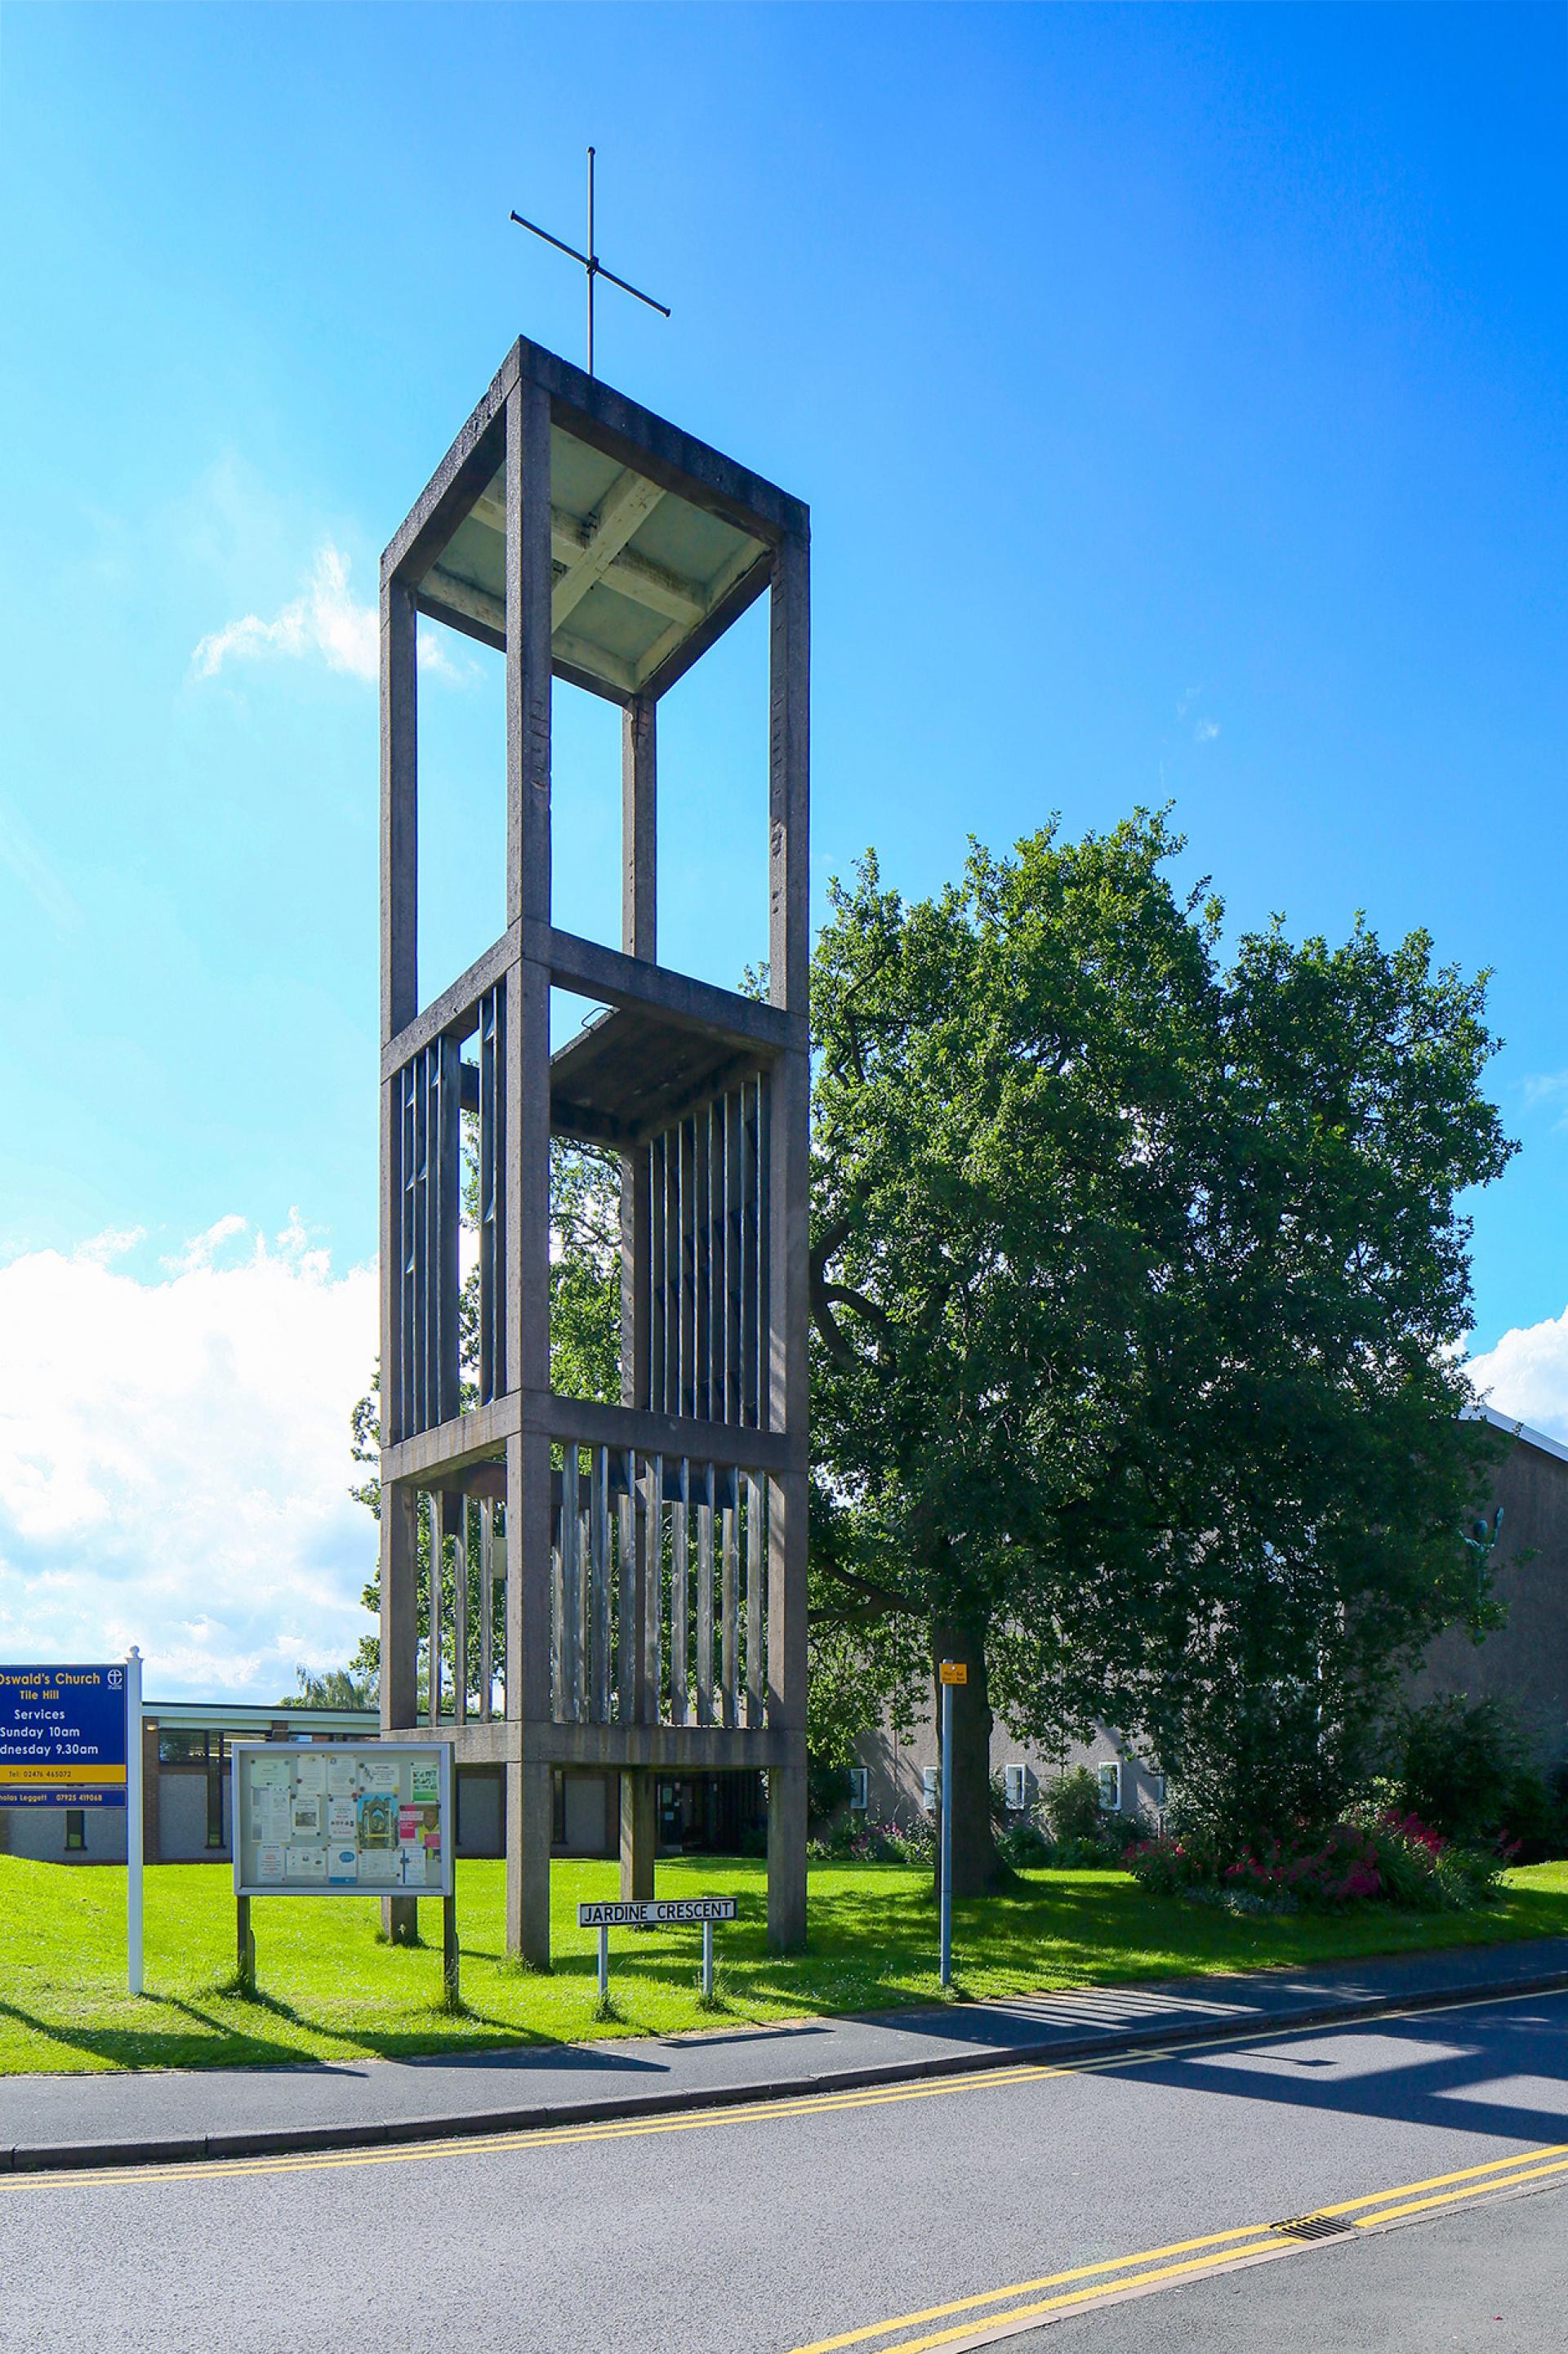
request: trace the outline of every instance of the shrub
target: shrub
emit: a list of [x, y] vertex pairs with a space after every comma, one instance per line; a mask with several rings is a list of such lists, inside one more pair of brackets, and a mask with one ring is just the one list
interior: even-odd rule
[[1054, 1840], [1059, 1848], [1076, 1843], [1100, 1844], [1107, 1819], [1101, 1811], [1097, 1776], [1082, 1766], [1063, 1776], [1044, 1791], [1040, 1804]]
[[1535, 1766], [1529, 1740], [1515, 1713], [1493, 1698], [1470, 1702], [1452, 1692], [1401, 1710], [1396, 1722], [1399, 1804], [1450, 1840], [1472, 1843], [1491, 1840], [1512, 1829], [1510, 1811], [1531, 1817], [1532, 1829], [1541, 1827], [1552, 1814], [1551, 1794]]
[[1128, 1842], [1141, 1840], [1150, 1834], [1150, 1823], [1143, 1815], [1119, 1812], [1101, 1816], [1098, 1841], [1118, 1866]]
[[1055, 1851], [1050, 1840], [1033, 1816], [1013, 1814], [996, 1838], [996, 1849], [1002, 1861], [1014, 1867], [1047, 1865], [1056, 1860]]
[[1285, 1674], [1268, 1682], [1213, 1688], [1195, 1695], [1191, 1709], [1161, 1732], [1157, 1744], [1175, 1779], [1165, 1826], [1184, 1835], [1200, 1835], [1231, 1859], [1297, 1839], [1301, 1825], [1327, 1825], [1338, 1821], [1356, 1786], [1355, 1695], [1346, 1691], [1325, 1715], [1324, 1695], [1315, 1678]]
[[1391, 1902], [1422, 1910], [1442, 1906], [1443, 1897], [1436, 1869], [1437, 1860], [1447, 1843], [1432, 1829], [1414, 1815], [1401, 1816], [1385, 1808], [1373, 1813], [1363, 1826], [1376, 1861], [1383, 1893]]
[[849, 1803], [852, 1788], [849, 1768], [817, 1758], [809, 1758], [807, 1776], [808, 1819], [813, 1830], [828, 1823]]
[[1337, 1904], [1373, 1898], [1383, 1893], [1376, 1843], [1368, 1832], [1354, 1825], [1340, 1823], [1316, 1837], [1272, 1841], [1258, 1853], [1247, 1852], [1225, 1868], [1225, 1884], [1269, 1898], [1288, 1895], [1302, 1904]]
[[1446, 1848], [1436, 1859], [1436, 1877], [1444, 1900], [1451, 1910], [1469, 1910], [1496, 1901], [1500, 1892], [1501, 1875], [1512, 1855], [1505, 1849], [1453, 1844]]
[[1562, 1770], [1549, 1777], [1531, 1764], [1512, 1778], [1504, 1796], [1500, 1840], [1514, 1850], [1514, 1860], [1533, 1862], [1568, 1855], [1568, 1806], [1563, 1786]]
[[1201, 1841], [1185, 1840], [1171, 1833], [1133, 1840], [1124, 1849], [1123, 1864], [1141, 1884], [1154, 1893], [1170, 1895], [1218, 1885], [1219, 1867], [1215, 1854]]
[[937, 1834], [934, 1822], [922, 1816], [906, 1827], [889, 1823], [878, 1827], [886, 1853], [886, 1860], [912, 1866], [929, 1868], [934, 1865], [937, 1850]]
[[1186, 1895], [1238, 1911], [1340, 1905], [1380, 1900], [1425, 1910], [1467, 1910], [1494, 1898], [1507, 1858], [1499, 1850], [1454, 1844], [1417, 1817], [1368, 1809], [1355, 1819], [1260, 1845], [1224, 1862], [1222, 1850], [1200, 1836], [1170, 1834], [1129, 1843], [1125, 1855], [1126, 1867], [1152, 1893]]
[[808, 1855], [814, 1861], [900, 1863], [928, 1868], [935, 1861], [936, 1842], [934, 1828], [923, 1819], [907, 1828], [865, 1817], [852, 1816], [842, 1819], [808, 1842]]

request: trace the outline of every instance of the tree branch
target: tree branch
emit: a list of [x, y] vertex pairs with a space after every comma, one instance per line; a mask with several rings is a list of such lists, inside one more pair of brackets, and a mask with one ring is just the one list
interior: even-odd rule
[[911, 1597], [866, 1578], [831, 1560], [820, 1560], [816, 1565], [823, 1572], [863, 1595], [885, 1610], [905, 1612], [916, 1612], [922, 1606]]

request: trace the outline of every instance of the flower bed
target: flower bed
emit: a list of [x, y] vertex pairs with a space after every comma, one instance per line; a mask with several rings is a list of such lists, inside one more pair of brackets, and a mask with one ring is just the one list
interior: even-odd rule
[[1465, 1847], [1447, 1840], [1415, 1817], [1385, 1810], [1274, 1842], [1264, 1850], [1225, 1859], [1202, 1838], [1168, 1834], [1128, 1843], [1124, 1866], [1151, 1892], [1224, 1903], [1238, 1911], [1293, 1911], [1300, 1907], [1340, 1907], [1380, 1901], [1428, 1911], [1466, 1910], [1494, 1899], [1510, 1856], [1506, 1850]]

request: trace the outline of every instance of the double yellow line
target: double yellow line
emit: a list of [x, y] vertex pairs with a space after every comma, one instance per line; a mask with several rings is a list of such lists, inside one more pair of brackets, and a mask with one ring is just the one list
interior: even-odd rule
[[[874, 2354], [931, 2354], [931, 2349], [978, 2346], [1069, 2308], [1082, 2308], [1158, 2285], [1291, 2253], [1311, 2243], [1277, 2224], [1253, 2224], [1035, 2278], [911, 2312], [792, 2349], [789, 2354], [835, 2354], [885, 2340]], [[1343, 2219], [1348, 2230], [1368, 2230], [1461, 2200], [1568, 2173], [1568, 2144], [1552, 2146], [1313, 2210], [1313, 2221]], [[944, 2320], [953, 2325], [910, 2338], [896, 2334]]]
[[[122, 2187], [151, 2190], [168, 2184], [465, 2158], [790, 2120], [996, 2090], [1087, 2073], [1137, 2069], [1238, 2044], [1258, 2045], [1325, 2031], [1321, 2026], [1267, 2031], [1253, 2024], [1180, 2045], [1050, 2066], [1008, 2063], [971, 2073], [821, 2094], [801, 2094], [656, 2117], [513, 2131], [379, 2147], [162, 2165], [26, 2172], [0, 2176], [0, 2192]], [[891, 2317], [789, 2349], [791, 2354], [959, 2354], [1066, 2312], [1290, 2253], [1310, 2243], [1277, 2223], [1254, 2223], [1029, 2279]], [[1313, 2221], [1367, 2231], [1479, 2196], [1503, 2193], [1568, 2174], [1568, 2142], [1415, 2181], [1315, 2210]], [[1462, 1999], [1445, 2011], [1533, 1998]], [[1387, 2024], [1409, 2013], [1390, 2012], [1366, 2023]]]
[[[487, 2154], [533, 2151], [581, 2144], [709, 2130], [719, 2126], [807, 2117], [844, 2110], [941, 2097], [966, 2091], [986, 2091], [1087, 2071], [1078, 2068], [1003, 2065], [996, 2069], [885, 2090], [876, 2088], [819, 2095], [791, 2095], [766, 2102], [718, 2106], [648, 2120], [616, 2120], [580, 2126], [527, 2129], [431, 2141], [419, 2140], [392, 2147], [357, 2148], [343, 2153], [302, 2152], [233, 2160], [217, 2159], [89, 2169], [61, 2168], [0, 2175], [0, 2193], [27, 2190], [132, 2186], [154, 2189], [163, 2184], [468, 2158]], [[1108, 2059], [1090, 2067], [1121, 2065]], [[1171, 2055], [1138, 2054], [1139, 2061]]]
[[[1321, 2023], [1273, 2029], [1253, 2022], [1180, 2043], [1049, 2064], [1003, 2062], [984, 2070], [821, 2094], [793, 2094], [763, 2101], [718, 2105], [647, 2119], [626, 2118], [596, 2124], [524, 2128], [332, 2152], [313, 2151], [91, 2168], [66, 2168], [0, 2174], [0, 2193], [95, 2187], [155, 2189], [166, 2184], [457, 2159], [691, 2132], [766, 2122], [789, 2122], [847, 2110], [887, 2106], [1011, 2088], [1097, 2073], [1125, 2073], [1237, 2046], [1269, 2047], [1281, 2041], [1333, 2031]], [[1540, 1997], [1530, 1995], [1460, 1999], [1455, 2002], [1373, 2014], [1366, 2020], [1335, 2022], [1335, 2027], [1385, 2026], [1411, 2015], [1429, 2017], [1477, 2007], [1490, 2008]], [[1117, 2261], [1134, 2265], [1183, 2251], [1176, 2247]], [[847, 2344], [905, 2325], [889, 2322], [836, 2343]], [[1224, 2241], [1246, 2235], [1219, 2234]], [[1019, 2292], [995, 2291], [998, 2298]]]

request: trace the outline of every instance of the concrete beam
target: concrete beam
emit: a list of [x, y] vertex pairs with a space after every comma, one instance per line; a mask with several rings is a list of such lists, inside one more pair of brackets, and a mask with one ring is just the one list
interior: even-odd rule
[[522, 1426], [520, 1396], [515, 1391], [419, 1433], [399, 1443], [382, 1447], [379, 1474], [384, 1486], [392, 1481], [418, 1486], [439, 1487], [446, 1476], [493, 1457]]
[[551, 609], [553, 630], [559, 630], [584, 597], [603, 578], [644, 519], [664, 496], [663, 488], [628, 468], [611, 486], [588, 526], [586, 537], [552, 589]]
[[523, 941], [524, 953], [548, 968], [553, 984], [610, 1005], [654, 1007], [673, 1024], [714, 1035], [737, 1047], [770, 1055], [806, 1048], [804, 1015], [752, 999], [608, 948], [555, 927], [526, 928]]
[[440, 1036], [452, 1032], [466, 1038], [476, 1026], [478, 1002], [518, 960], [521, 950], [521, 927], [514, 925], [486, 949], [457, 980], [409, 1021], [382, 1049], [381, 1076], [388, 1080], [420, 1050]]
[[560, 1395], [530, 1394], [519, 1400], [522, 1427], [535, 1428], [555, 1439], [575, 1440], [580, 1445], [605, 1445], [774, 1474], [799, 1467], [800, 1451], [785, 1433], [651, 1412], [641, 1408]]

